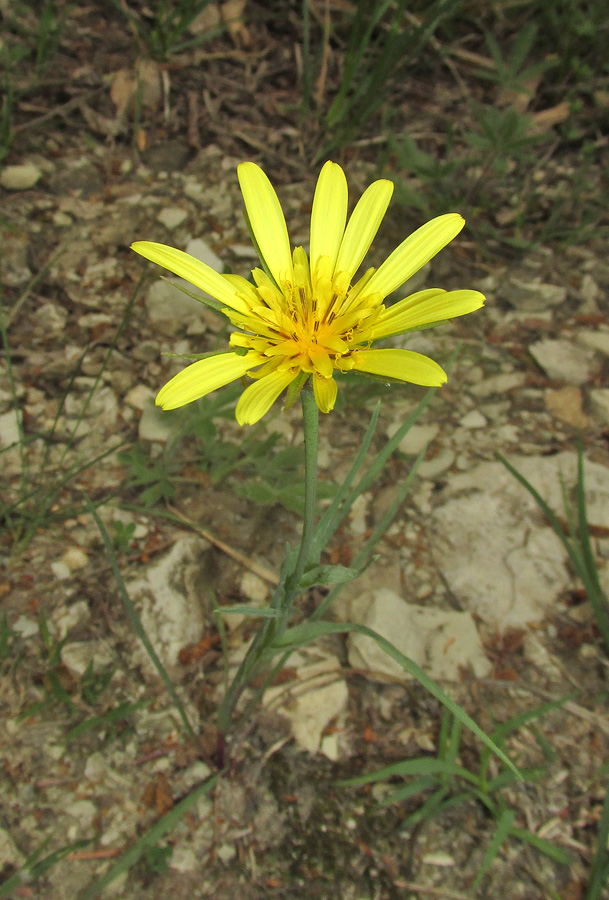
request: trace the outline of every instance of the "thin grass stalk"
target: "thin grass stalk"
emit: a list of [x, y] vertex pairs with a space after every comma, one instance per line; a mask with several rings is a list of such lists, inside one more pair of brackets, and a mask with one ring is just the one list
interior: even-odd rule
[[311, 107], [312, 87], [311, 46], [310, 7], [310, 0], [303, 0], [302, 9], [303, 44], [302, 53], [302, 89], [301, 112], [301, 121], [304, 121]]
[[[497, 457], [508, 470], [536, 501], [555, 533], [562, 543], [573, 567], [583, 584], [588, 598], [595, 614], [596, 621], [604, 643], [607, 654], [609, 654], [609, 601], [600, 587], [596, 565], [589, 542], [589, 530], [585, 506], [584, 485], [577, 487], [579, 502], [579, 521], [576, 528], [573, 518], [573, 514], [567, 499], [565, 501], [565, 512], [570, 533], [568, 535], [552, 509], [530, 482], [499, 453], [495, 453]], [[582, 541], [589, 543], [583, 555], [581, 545]], [[583, 461], [577, 465], [583, 476]], [[573, 524], [569, 526], [570, 518]]]
[[17, 426], [20, 468], [20, 478], [21, 492], [25, 491], [27, 486], [29, 468], [24, 446], [24, 434], [19, 413], [20, 407], [17, 395], [17, 389], [13, 371], [12, 356], [10, 346], [8, 339], [7, 326], [4, 309], [0, 277], [0, 331], [3, 349], [5, 354], [11, 399], [12, 406], [15, 412]]
[[[328, 542], [350, 510], [358, 496], [368, 489], [381, 472], [385, 464], [393, 452], [398, 448], [399, 444], [430, 402], [438, 388], [430, 388], [424, 397], [392, 437], [385, 444], [377, 454], [365, 474], [354, 488], [349, 491], [339, 507], [335, 510], [333, 519], [326, 525], [323, 534], [319, 536], [323, 541], [323, 547]], [[456, 352], [450, 356], [449, 364], [455, 358]]]
[[139, 279], [124, 310], [120, 323], [102, 361], [101, 366], [88, 393], [73, 430], [70, 435], [60, 462], [62, 464], [81, 423], [88, 409], [94, 394], [100, 382], [118, 342], [124, 331], [140, 291], [141, 286], [143, 282], [145, 273], [143, 271]]
[[85, 498], [87, 509], [96, 524], [106, 550], [125, 610], [133, 628], [162, 680], [181, 719], [185, 729], [192, 740], [198, 745], [198, 739], [187, 716], [183, 705], [178, 696], [175, 688], [155, 650], [143, 626], [135, 606], [126, 589], [111, 540], [90, 498], [85, 493]]
[[310, 556], [315, 527], [316, 503], [318, 468], [318, 422], [319, 410], [312, 390], [306, 385], [301, 392], [305, 447], [305, 506], [302, 536], [299, 551], [294, 570], [287, 579], [284, 613], [289, 616], [293, 602], [298, 591], [298, 586]]
[[373, 411], [370, 423], [347, 475], [330, 505], [322, 515], [317, 525], [314, 540], [314, 556], [317, 561], [328, 540], [332, 521], [340, 509], [347, 495], [352, 483], [360, 469], [370, 446], [376, 427], [380, 410], [380, 401], [378, 401]]
[[590, 877], [586, 894], [586, 900], [600, 900], [609, 876], [609, 784], [605, 796], [598, 828], [596, 843], [596, 849], [590, 873]]
[[200, 798], [211, 791], [215, 786], [222, 772], [210, 777], [195, 788], [139, 838], [133, 846], [123, 854], [105, 874], [79, 895], [78, 900], [94, 900], [114, 881], [133, 866], [141, 857], [148, 847], [153, 847], [164, 835], [168, 831], [180, 822], [189, 810], [193, 808]]
[[[408, 474], [391, 504], [373, 531], [370, 537], [359, 551], [352, 563], [353, 567], [357, 569], [365, 567], [371, 557], [372, 551], [387, 529], [393, 519], [411, 487], [419, 466], [425, 456], [427, 445], [419, 453]], [[336, 584], [328, 593], [313, 612], [311, 620], [320, 620], [327, 610], [337, 598], [340, 592], [344, 588], [345, 584]]]
[[305, 509], [302, 534], [298, 554], [292, 568], [293, 553], [287, 550], [279, 580], [270, 605], [279, 610], [280, 616], [276, 619], [267, 619], [262, 623], [221, 704], [218, 716], [218, 728], [221, 735], [225, 735], [230, 727], [234, 710], [243, 691], [261, 667], [268, 649], [286, 629], [294, 602], [299, 592], [299, 583], [310, 557], [315, 528], [318, 442], [318, 408], [311, 389], [305, 386], [301, 393], [305, 442]]

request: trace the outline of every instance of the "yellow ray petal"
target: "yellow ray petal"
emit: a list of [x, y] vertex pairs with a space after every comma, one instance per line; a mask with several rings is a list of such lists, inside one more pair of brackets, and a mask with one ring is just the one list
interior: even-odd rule
[[372, 349], [358, 351], [352, 354], [355, 370], [376, 375], [427, 386], [440, 386], [448, 380], [444, 371], [436, 362], [421, 354], [411, 351], [400, 349]]
[[337, 394], [337, 385], [334, 378], [325, 378], [314, 372], [313, 377], [314, 396], [317, 405], [321, 412], [328, 413], [334, 408]]
[[393, 192], [393, 183], [387, 180], [378, 180], [368, 187], [358, 202], [349, 220], [339, 251], [335, 269], [337, 273], [345, 271], [352, 278], [359, 267], [377, 232], [387, 208]]
[[485, 299], [483, 294], [471, 290], [445, 291], [437, 289], [428, 289], [414, 294], [400, 301], [386, 310], [372, 327], [373, 340], [397, 334], [429, 324], [440, 322], [470, 313], [482, 307]]
[[380, 292], [384, 298], [402, 285], [455, 237], [463, 228], [465, 221], [458, 213], [450, 213], [433, 219], [418, 229], [397, 247], [384, 263], [379, 267], [366, 286], [366, 292]]
[[310, 265], [313, 278], [315, 278], [316, 268], [320, 257], [327, 256], [331, 262], [329, 276], [332, 277], [345, 229], [348, 200], [348, 192], [347, 183], [343, 170], [338, 164], [329, 161], [323, 166], [317, 182], [312, 208], [310, 230]]
[[215, 299], [238, 311], [245, 311], [247, 306], [237, 295], [235, 287], [220, 274], [204, 263], [187, 253], [163, 244], [144, 241], [139, 241], [131, 244], [131, 249], [145, 258], [160, 265], [211, 295]]
[[253, 425], [263, 417], [283, 390], [296, 378], [298, 373], [290, 371], [275, 371], [267, 375], [248, 386], [241, 396], [237, 404], [235, 415], [239, 425]]
[[237, 172], [250, 224], [264, 260], [278, 285], [282, 286], [285, 281], [292, 279], [292, 260], [288, 233], [284, 215], [276, 193], [268, 178], [261, 168], [251, 161], [238, 165]]
[[331, 377], [333, 370], [333, 364], [325, 348], [319, 345], [313, 345], [309, 347], [308, 354], [312, 364], [319, 374], [326, 377]]
[[242, 376], [253, 366], [260, 363], [261, 359], [257, 353], [242, 355], [232, 352], [228, 352], [200, 360], [192, 364], [172, 378], [159, 392], [155, 402], [164, 409], [174, 409], [185, 405]]

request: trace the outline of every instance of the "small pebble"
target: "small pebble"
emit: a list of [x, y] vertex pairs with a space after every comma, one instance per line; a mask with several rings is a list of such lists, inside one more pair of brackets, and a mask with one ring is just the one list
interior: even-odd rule
[[18, 633], [24, 638], [28, 638], [37, 634], [39, 630], [37, 623], [27, 618], [26, 616], [22, 615], [15, 622], [12, 627], [13, 630]]
[[169, 230], [173, 230], [185, 221], [187, 217], [187, 212], [179, 207], [166, 207], [159, 212], [158, 217], [158, 221], [162, 224]]
[[461, 427], [469, 429], [485, 428], [488, 423], [484, 416], [477, 410], [472, 410], [462, 417], [459, 422]]
[[6, 166], [0, 174], [0, 183], [6, 190], [26, 190], [32, 188], [42, 176], [42, 172], [37, 166], [31, 163]]
[[68, 568], [70, 572], [73, 572], [85, 568], [88, 563], [88, 555], [79, 547], [71, 547], [65, 552], [61, 558], [61, 560]]
[[51, 568], [53, 573], [58, 580], [64, 580], [68, 579], [71, 575], [71, 571], [67, 564], [61, 560], [59, 561], [55, 561], [51, 563]]

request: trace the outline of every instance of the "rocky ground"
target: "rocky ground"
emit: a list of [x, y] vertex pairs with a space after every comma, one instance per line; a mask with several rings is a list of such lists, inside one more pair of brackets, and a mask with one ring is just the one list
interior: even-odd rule
[[[299, 518], [293, 511], [302, 435], [298, 409], [273, 412], [258, 430], [240, 429], [231, 414], [232, 388], [193, 409], [162, 414], [152, 406], [155, 392], [181, 364], [162, 353], [197, 353], [224, 345], [222, 321], [178, 291], [127, 249], [133, 239], [159, 240], [183, 248], [219, 269], [247, 274], [255, 260], [242, 219], [235, 164], [259, 153], [213, 141], [185, 154], [169, 138], [136, 155], [123, 141], [86, 140], [85, 132], [16, 157], [2, 173], [4, 310], [8, 339], [1, 362], [0, 441], [6, 514], [0, 589], [5, 617], [0, 633], [2, 792], [0, 867], [7, 878], [40, 848], [41, 857], [68, 848], [38, 879], [22, 881], [14, 897], [79, 898], [144, 834], [215, 770], [215, 713], [229, 667], [242, 655], [252, 625], [237, 616], [225, 616], [226, 643], [213, 615], [216, 605], [266, 603], [287, 541], [297, 541]], [[476, 287], [489, 297], [485, 311], [409, 338], [407, 345], [444, 363], [459, 345], [447, 382], [402, 442], [374, 490], [364, 494], [327, 550], [327, 560], [348, 565], [385, 512], [419, 451], [429, 445], [411, 491], [378, 547], [374, 565], [343, 590], [331, 613], [338, 621], [357, 621], [378, 630], [440, 682], [484, 729], [552, 701], [565, 701], [513, 735], [506, 747], [520, 767], [538, 767], [538, 776], [502, 792], [519, 825], [570, 854], [568, 866], [548, 859], [523, 842], [508, 840], [491, 868], [479, 896], [583, 898], [605, 789], [602, 773], [609, 745], [607, 663], [590, 606], [568, 563], [566, 551], [531, 498], [495, 456], [504, 453], [563, 518], [561, 484], [575, 484], [578, 432], [582, 435], [590, 528], [601, 582], [609, 592], [609, 331], [607, 320], [608, 265], [600, 246], [538, 246], [513, 259], [483, 253], [465, 231], [411, 286]], [[441, 708], [366, 638], [340, 636], [293, 656], [259, 712], [235, 731], [229, 772], [107, 888], [107, 896], [141, 899], [171, 894], [176, 898], [339, 898], [465, 897], [497, 825], [480, 803], [457, 804], [437, 819], [409, 820], [421, 797], [380, 808], [387, 784], [347, 789], [336, 782], [413, 756], [432, 758], [439, 739]], [[383, 403], [374, 448], [391, 436], [424, 395], [417, 387], [342, 385], [340, 404], [321, 423], [320, 476], [331, 485], [346, 473], [379, 397]], [[112, 540], [127, 590], [200, 738], [194, 745], [131, 627], [98, 529], [86, 508], [85, 494], [95, 504]], [[279, 191], [294, 243], [305, 243], [316, 167], [284, 166]], [[372, 265], [419, 222], [411, 209], [406, 231], [391, 218], [373, 248]], [[344, 163], [354, 197], [375, 175], [365, 157]], [[481, 747], [464, 732], [459, 760], [475, 772]], [[322, 598], [315, 590], [301, 601], [302, 615]], [[273, 468], [273, 454], [287, 449], [284, 468]], [[272, 152], [264, 163], [272, 178]]]

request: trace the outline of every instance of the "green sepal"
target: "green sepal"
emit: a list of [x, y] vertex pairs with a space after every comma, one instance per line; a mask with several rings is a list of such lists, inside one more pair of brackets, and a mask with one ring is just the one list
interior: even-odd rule
[[282, 408], [282, 412], [286, 413], [290, 410], [298, 399], [302, 390], [309, 377], [308, 373], [301, 370], [295, 380], [290, 383], [287, 388], [286, 399]]
[[224, 315], [224, 309], [226, 309], [226, 305], [205, 294], [198, 294], [186, 288], [178, 282], [164, 276], [161, 276], [162, 280], [166, 281], [178, 290], [193, 299], [206, 305], [215, 311]]
[[440, 320], [436, 322], [427, 323], [407, 329], [403, 332], [399, 332], [399, 334], [407, 335], [411, 333], [414, 333], [419, 331], [432, 329], [445, 324], [452, 320], [448, 318], [444, 320]]
[[183, 354], [167, 352], [163, 352], [162, 356], [173, 359], [179, 359], [194, 362], [202, 359], [219, 355], [228, 351], [223, 350], [221, 351], [211, 351], [199, 354]]
[[267, 607], [255, 607], [245, 605], [241, 606], [238, 604], [231, 606], [218, 606], [214, 613], [219, 616], [226, 615], [241, 615], [245, 617], [260, 618], [278, 618], [279, 614], [279, 610]]
[[347, 567], [339, 565], [320, 565], [312, 568], [305, 572], [301, 578], [298, 585], [299, 589], [303, 591], [317, 585], [325, 586], [345, 583], [358, 577], [361, 573], [360, 569]]

